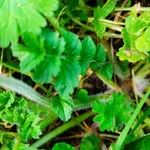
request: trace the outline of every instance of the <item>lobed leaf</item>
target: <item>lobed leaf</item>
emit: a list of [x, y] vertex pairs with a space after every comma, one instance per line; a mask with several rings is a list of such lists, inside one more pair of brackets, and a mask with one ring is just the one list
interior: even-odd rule
[[133, 110], [130, 103], [126, 97], [123, 94], [119, 93], [113, 93], [110, 97], [110, 98], [106, 100], [96, 101], [93, 105], [93, 111], [99, 114], [94, 118], [94, 122], [98, 122], [100, 130], [103, 131], [107, 130], [108, 131], [115, 131], [120, 129], [123, 125], [127, 123], [127, 122], [130, 117], [131, 113]]
[[92, 61], [95, 55], [96, 49], [96, 47], [92, 39], [88, 36], [89, 37], [84, 38], [82, 42], [82, 48], [80, 54], [80, 59], [81, 73], [84, 74], [85, 74], [88, 67], [90, 63], [90, 61]]
[[73, 101], [71, 97], [67, 97], [65, 98], [57, 96], [54, 98], [53, 99], [51, 103], [52, 108], [54, 112], [58, 115], [60, 119], [64, 121], [68, 121], [70, 119], [73, 109]]
[[53, 15], [53, 11], [57, 9], [58, 5], [58, 0], [49, 0], [45, 1], [41, 0], [21, 0], [23, 1], [17, 0], [1, 0], [0, 3], [0, 17], [1, 15], [0, 22], [1, 26], [0, 27], [0, 46], [3, 47], [7, 47], [10, 43], [15, 43], [18, 41], [18, 37], [24, 33], [27, 32], [40, 33], [42, 27], [46, 26], [46, 19], [42, 15], [49, 16], [49, 17]]

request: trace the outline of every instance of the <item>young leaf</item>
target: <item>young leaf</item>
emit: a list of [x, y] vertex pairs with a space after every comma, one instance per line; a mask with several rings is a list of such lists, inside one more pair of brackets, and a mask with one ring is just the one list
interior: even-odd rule
[[61, 150], [59, 149], [64, 150], [76, 150], [74, 147], [68, 144], [64, 143], [57, 143], [53, 146], [52, 150]]
[[93, 63], [91, 63], [92, 69], [96, 70], [100, 68], [100, 66], [101, 66], [106, 63], [106, 55], [105, 48], [102, 44], [98, 44], [97, 47], [96, 52]]
[[78, 36], [70, 32], [64, 31], [63, 30], [62, 34], [66, 43], [65, 46], [65, 50], [64, 52], [66, 56], [62, 59], [62, 63], [61, 66], [60, 71], [56, 79], [54, 84], [55, 88], [58, 92], [59, 94], [63, 96], [67, 96], [71, 93], [73, 92], [74, 88], [78, 86], [79, 82], [79, 76], [81, 73], [81, 68], [79, 63], [79, 59], [80, 53], [82, 47], [81, 42], [78, 38]]
[[126, 60], [128, 60], [130, 62], [136, 62], [140, 60], [144, 60], [148, 55], [148, 54], [143, 53], [133, 49], [127, 49], [124, 47], [123, 47], [119, 49], [119, 53], [118, 51], [116, 55], [120, 57], [118, 58], [123, 61]]
[[149, 37], [150, 33], [150, 27], [148, 27], [142, 35], [137, 39], [135, 43], [137, 50], [139, 50], [141, 52], [145, 53], [150, 51], [150, 41]]
[[88, 150], [100, 150], [100, 139], [94, 135], [87, 135], [89, 136], [85, 136], [81, 141], [80, 150], [87, 150], [88, 147]]
[[113, 93], [110, 97], [110, 98], [106, 100], [96, 101], [93, 105], [93, 111], [99, 114], [94, 118], [95, 123], [96, 122], [98, 122], [100, 130], [103, 131], [107, 130], [110, 131], [115, 131], [119, 129], [125, 124], [126, 124], [133, 110], [131, 106], [129, 101], [128, 100], [123, 94], [119, 93]]
[[16, 0], [2, 0], [0, 3], [0, 17], [1, 15], [0, 22], [1, 26], [0, 27], [0, 46], [3, 47], [7, 47], [10, 43], [11, 42], [13, 43], [18, 41], [18, 37], [24, 33], [24, 32], [28, 32], [32, 31], [34, 33], [39, 33], [42, 26], [43, 28], [46, 24], [46, 21], [43, 15], [50, 16], [54, 13], [52, 12], [57, 9], [58, 1], [59, 0], [48, 0], [43, 2], [43, 0], [28, 0], [24, 1]]
[[134, 13], [132, 14], [126, 18], [125, 23], [125, 27], [122, 31], [123, 39], [124, 43], [123, 47], [120, 48], [118, 54], [117, 52], [117, 56], [119, 56], [120, 60], [127, 60], [130, 62], [134, 62], [145, 59], [147, 56], [148, 58], [148, 52], [150, 51], [149, 36], [150, 31], [149, 22], [150, 22], [149, 18], [149, 14], [145, 12], [138, 16], [138, 18], [136, 13]]
[[94, 19], [93, 23], [97, 33], [100, 38], [102, 38], [105, 32], [106, 28], [106, 26], [104, 24], [100, 23], [99, 19], [103, 19], [107, 17], [113, 10], [114, 9], [117, 2], [117, 0], [107, 0], [107, 1], [103, 6], [103, 7], [98, 6], [94, 11]]
[[79, 82], [79, 78], [80, 72], [81, 69], [78, 61], [74, 61], [70, 59], [67, 59], [63, 61], [62, 62], [61, 66], [60, 71], [56, 79], [54, 84], [55, 88], [61, 96], [67, 96], [73, 92], [74, 88], [78, 86]]
[[65, 43], [63, 39], [64, 38], [60, 38], [58, 33], [56, 32], [51, 32], [47, 30], [44, 30], [43, 33], [44, 40], [45, 52], [44, 58], [41, 62], [35, 69], [33, 72], [33, 78], [36, 82], [41, 83], [49, 83], [52, 79], [52, 78], [57, 76], [60, 71], [61, 61], [61, 55], [64, 50], [64, 47]]
[[97, 19], [106, 18], [114, 9], [117, 2], [117, 0], [107, 0], [107, 2], [101, 7], [99, 6], [95, 9], [94, 14], [95, 19]]
[[73, 107], [73, 101], [71, 97], [67, 97], [65, 98], [57, 96], [58, 97], [53, 98], [51, 104], [52, 108], [56, 114], [60, 117], [60, 119], [64, 121], [68, 121], [70, 118], [72, 113]]
[[11, 48], [12, 48], [13, 56], [18, 57], [18, 58], [20, 61], [20, 66], [21, 70], [23, 73], [27, 73], [29, 72], [37, 66], [44, 58], [44, 39], [40, 38], [36, 34], [30, 33], [23, 35], [24, 46], [23, 44], [13, 44]]
[[85, 103], [89, 101], [88, 91], [84, 89], [81, 89], [77, 94], [77, 100], [81, 102], [79, 103]]
[[[1, 99], [0, 104], [1, 108], [0, 113], [0, 119], [3, 121], [13, 125], [17, 125], [17, 130], [20, 137], [22, 141], [26, 141], [31, 138], [33, 138], [37, 139], [41, 133], [41, 128], [40, 130], [39, 122], [41, 119], [38, 113], [33, 111], [28, 105], [28, 104], [25, 99], [16, 97], [10, 92], [8, 93], [9, 92], [3, 93], [5, 92], [1, 93], [0, 92], [0, 97]], [[5, 101], [5, 106], [4, 104]]]
[[[34, 80], [39, 83], [49, 83], [52, 79], [52, 78], [56, 76], [60, 70], [61, 60], [60, 56], [61, 54], [64, 50], [64, 46], [65, 44], [63, 38], [59, 38], [59, 34], [56, 32], [51, 32], [47, 29], [46, 29], [41, 32], [43, 33], [37, 36], [36, 34], [28, 33], [23, 36], [24, 45], [22, 44], [16, 44], [12, 46], [13, 55], [19, 58], [20, 62], [21, 71], [24, 73], [29, 73], [27, 72], [32, 71], [32, 75]], [[31, 62], [32, 60], [32, 63], [28, 63]]]
[[94, 54], [95, 56], [96, 48], [96, 47], [92, 39], [88, 36], [89, 37], [84, 38], [84, 40], [82, 42], [82, 48], [80, 54], [80, 59], [81, 73], [84, 74], [85, 74], [86, 71], [91, 60], [93, 60]]
[[81, 42], [76, 34], [72, 33], [73, 32], [64, 31], [63, 30], [62, 35], [64, 38], [66, 43], [65, 47], [65, 51], [66, 53], [69, 57], [73, 57], [75, 59], [80, 59], [77, 57], [81, 54], [80, 53], [82, 47]]
[[112, 79], [113, 72], [113, 68], [112, 64], [108, 63], [107, 63], [103, 65], [102, 65], [98, 71], [106, 78], [110, 80]]

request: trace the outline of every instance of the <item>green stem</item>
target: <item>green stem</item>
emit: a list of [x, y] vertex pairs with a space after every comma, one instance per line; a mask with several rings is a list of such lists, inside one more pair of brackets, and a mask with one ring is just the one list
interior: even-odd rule
[[15, 137], [17, 137], [17, 134], [13, 132], [9, 132], [3, 131], [0, 130], [0, 135], [7, 135]]
[[[134, 8], [130, 7], [128, 8], [117, 8], [113, 11], [130, 11]], [[148, 11], [149, 13], [150, 9], [149, 7], [141, 7], [140, 6], [139, 11]]]
[[129, 131], [134, 122], [134, 120], [135, 120], [143, 105], [146, 101], [148, 98], [150, 94], [150, 88], [145, 95], [143, 97], [140, 102], [137, 106], [134, 112], [128, 122], [123, 130], [120, 135], [115, 145], [115, 147], [116, 145], [115, 150], [121, 150], [123, 146], [124, 141], [127, 135], [127, 134]]
[[95, 32], [95, 29], [90, 26], [84, 24], [80, 22], [80, 21], [73, 17], [69, 10], [66, 10], [66, 12], [68, 16], [68, 18], [69, 16], [72, 21], [73, 19], [73, 23], [74, 22], [82, 27], [86, 30], [88, 30], [94, 32]]
[[[69, 11], [67, 11], [67, 14], [74, 22], [82, 27], [83, 27], [83, 29], [94, 32], [96, 32], [94, 28], [90, 26], [84, 24], [80, 22], [80, 21], [73, 17]], [[122, 38], [122, 36], [118, 34], [106, 32], [104, 35], [104, 36], [109, 37], [118, 38]], [[117, 27], [115, 26], [114, 28], [117, 30], [121, 31], [122, 29], [123, 28], [119, 28], [117, 25]], [[113, 25], [112, 24], [110, 28], [113, 28]]]
[[99, 21], [105, 23], [115, 25], [123, 25], [124, 27], [125, 23], [123, 22], [118, 22], [105, 19], [99, 19]]
[[109, 24], [110, 23], [101, 22], [103, 25], [110, 29], [120, 32], [122, 31], [123, 27], [115, 25]]
[[13, 66], [5, 63], [1, 61], [0, 60], [0, 65], [1, 65], [7, 68], [15, 71], [21, 73], [21, 71], [17, 68], [16, 68]]
[[121, 34], [117, 34], [108, 32], [105, 32], [104, 35], [106, 37], [108, 37], [113, 38], [111, 37], [116, 38], [122, 39], [122, 35]]
[[51, 140], [57, 136], [61, 134], [69, 129], [74, 127], [79, 124], [83, 121], [90, 117], [90, 116], [94, 114], [90, 111], [91, 112], [87, 112], [73, 119], [57, 128], [52, 131], [46, 135], [41, 138], [33, 144], [31, 145], [33, 148], [37, 148], [41, 146], [47, 142]]
[[56, 30], [60, 32], [61, 30], [61, 28], [60, 28], [58, 20], [54, 17], [49, 17], [47, 18], [48, 20], [55, 29]]

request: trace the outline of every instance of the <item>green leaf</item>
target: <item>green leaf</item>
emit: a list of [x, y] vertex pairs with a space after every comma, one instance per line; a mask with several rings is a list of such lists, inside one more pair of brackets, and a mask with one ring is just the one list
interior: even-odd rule
[[113, 68], [112, 64], [108, 63], [105, 64], [101, 67], [100, 68], [98, 71], [106, 78], [110, 80], [112, 79], [113, 73]]
[[51, 105], [54, 112], [58, 115], [60, 119], [64, 121], [68, 121], [70, 118], [72, 113], [73, 107], [73, 101], [71, 97], [64, 97], [66, 98], [57, 96], [56, 97], [52, 99]]
[[63, 30], [62, 35], [64, 38], [66, 43], [65, 47], [65, 51], [66, 53], [69, 57], [73, 57], [75, 60], [76, 58], [79, 59], [78, 57], [79, 57], [81, 49], [82, 48], [81, 41], [79, 40], [77, 35], [71, 32], [65, 31], [64, 32]]
[[65, 59], [67, 60], [62, 61], [61, 68], [59, 73], [54, 84], [55, 88], [58, 92], [59, 94], [63, 96], [67, 96], [73, 92], [74, 88], [78, 86], [79, 82], [79, 76], [81, 71], [80, 71], [81, 69], [78, 61], [73, 60], [69, 59]]
[[85, 103], [89, 101], [88, 91], [84, 89], [80, 89], [78, 93], [77, 92], [77, 96], [76, 96], [78, 101], [80, 101], [80, 103]]
[[[6, 101], [6, 103], [2, 108], [0, 111], [0, 119], [6, 123], [7, 123], [18, 126], [17, 127], [17, 130], [20, 137], [22, 141], [26, 141], [31, 138], [37, 139], [41, 134], [41, 130], [39, 125], [39, 121], [42, 119], [39, 116], [39, 114], [31, 109], [25, 99], [16, 97], [10, 92], [8, 93], [9, 92], [3, 93], [5, 92], [1, 93], [0, 94], [0, 99], [1, 97], [0, 105], [1, 107], [3, 103], [4, 105], [4, 101]], [[7, 100], [6, 98], [7, 95]]]
[[150, 33], [150, 27], [148, 27], [145, 31], [135, 42], [137, 50], [141, 52], [145, 53], [150, 51], [150, 41], [149, 37]]
[[91, 61], [92, 61], [95, 55], [96, 49], [96, 47], [92, 39], [88, 36], [89, 37], [84, 38], [84, 40], [82, 42], [82, 48], [80, 54], [80, 59], [81, 73], [84, 74], [85, 74], [90, 62]]
[[40, 117], [32, 112], [25, 116], [23, 116], [27, 118], [19, 125], [19, 128], [20, 136], [26, 141], [31, 137], [35, 139], [37, 139], [40, 137], [38, 136], [42, 134], [40, 127], [39, 125], [38, 127], [39, 122], [41, 119]]
[[14, 95], [9, 92], [1, 92], [0, 97], [0, 110], [1, 110], [5, 108], [7, 109], [7, 108], [11, 107], [11, 106], [14, 101]]
[[27, 73], [29, 72], [37, 66], [44, 58], [44, 39], [40, 38], [36, 34], [28, 33], [23, 36], [24, 45], [22, 44], [16, 44], [12, 45], [11, 49], [12, 47], [13, 56], [18, 57], [18, 58], [20, 61], [20, 66], [21, 70], [23, 73]]
[[141, 18], [135, 17], [131, 15], [132, 16], [127, 17], [125, 23], [126, 28], [128, 32], [128, 33], [138, 35], [138, 37], [147, 26], [148, 25], [146, 21], [142, 20]]
[[103, 19], [107, 17], [113, 10], [114, 9], [117, 2], [117, 0], [107, 0], [107, 1], [102, 7], [98, 6], [99, 7], [95, 8], [94, 13], [94, 19], [93, 23], [97, 33], [100, 38], [102, 38], [106, 30], [106, 26], [100, 22], [100, 19]]
[[100, 130], [103, 131], [107, 130], [108, 131], [115, 131], [121, 128], [125, 124], [126, 124], [128, 120], [130, 117], [131, 113], [133, 110], [130, 103], [126, 97], [123, 94], [119, 93], [114, 93], [106, 100], [107, 99], [103, 99], [100, 101], [96, 101], [93, 105], [93, 111], [99, 114], [94, 118], [94, 122], [98, 122]]
[[43, 15], [50, 16], [54, 13], [52, 12], [57, 9], [58, 1], [59, 0], [48, 0], [43, 2], [43, 0], [21, 0], [23, 1], [17, 0], [2, 0], [0, 3], [1, 4], [0, 9], [0, 17], [1, 15], [0, 22], [1, 26], [0, 27], [0, 46], [2, 47], [6, 47], [11, 43], [9, 42], [15, 43], [18, 41], [18, 37], [24, 33], [24, 32], [28, 32], [32, 31], [34, 33], [39, 33], [42, 27], [46, 26], [46, 20], [43, 16]]
[[38, 10], [44, 15], [48, 17], [52, 17], [54, 15], [54, 11], [58, 9], [59, 1], [57, 0], [45, 0], [47, 1], [39, 0], [30, 0], [32, 4], [33, 6], [34, 4], [34, 7]]
[[149, 54], [145, 54], [141, 52], [140, 52], [137, 50], [133, 50], [127, 49], [124, 47], [123, 47], [119, 49], [119, 53], [118, 51], [116, 55], [120, 57], [118, 58], [123, 61], [126, 60], [128, 60], [130, 62], [135, 62], [140, 60], [144, 60], [147, 56]]
[[150, 141], [150, 134], [148, 134], [146, 135], [141, 137], [131, 142], [125, 146], [124, 150], [134, 150], [132, 149], [137, 150], [149, 150], [150, 148], [150, 143], [149, 145]]
[[68, 144], [64, 143], [57, 143], [53, 146], [52, 150], [61, 150], [59, 149], [64, 150], [76, 150], [74, 147]]
[[106, 59], [106, 53], [105, 48], [102, 44], [98, 44], [97, 49], [95, 60], [97, 62], [103, 64], [101, 63], [105, 63]]
[[88, 150], [100, 150], [100, 139], [94, 135], [87, 135], [89, 136], [85, 136], [81, 141], [80, 150], [87, 150], [88, 147]]
[[92, 69], [97, 70], [98, 69], [106, 63], [106, 55], [105, 48], [102, 44], [98, 44], [97, 47], [95, 57], [93, 62], [91, 63]]
[[45, 53], [44, 58], [36, 68], [33, 72], [33, 78], [36, 82], [41, 83], [50, 83], [50, 81], [54, 78], [52, 77], [56, 77], [60, 71], [61, 61], [61, 55], [64, 50], [64, 47], [65, 43], [63, 39], [64, 38], [59, 38], [59, 34], [56, 32], [51, 32], [47, 30], [44, 30], [43, 33], [44, 39]]
[[99, 21], [98, 20], [94, 20], [93, 23], [94, 26], [96, 30], [97, 35], [102, 39], [106, 30], [106, 26]]
[[134, 62], [145, 59], [147, 56], [148, 58], [148, 52], [150, 51], [149, 36], [150, 31], [149, 22], [150, 24], [149, 15], [150, 17], [149, 13], [145, 12], [140, 14], [142, 15], [138, 16], [137, 17], [137, 13], [134, 9], [132, 14], [126, 18], [125, 23], [125, 27], [122, 31], [123, 39], [124, 43], [123, 47], [120, 48], [118, 54], [117, 52], [117, 56], [119, 56], [120, 60], [127, 60], [130, 62]]
[[[65, 43], [63, 39], [64, 38], [60, 38], [58, 33], [56, 32], [51, 32], [47, 29], [46, 29], [41, 32], [43, 33], [37, 36], [36, 34], [28, 33], [23, 36], [23, 39], [24, 45], [22, 44], [17, 44], [13, 45], [12, 49], [13, 51], [13, 55], [17, 57], [20, 61], [21, 72], [26, 73], [32, 71], [32, 76], [35, 81], [39, 83], [50, 83], [50, 82], [54, 76], [55, 78], [56, 76], [60, 70], [61, 60], [60, 56], [64, 50], [64, 47]], [[33, 63], [28, 63], [31, 62]]]
[[102, 7], [98, 6], [94, 11], [94, 18], [97, 19], [106, 18], [114, 9], [117, 2], [117, 0], [107, 0], [107, 1]]

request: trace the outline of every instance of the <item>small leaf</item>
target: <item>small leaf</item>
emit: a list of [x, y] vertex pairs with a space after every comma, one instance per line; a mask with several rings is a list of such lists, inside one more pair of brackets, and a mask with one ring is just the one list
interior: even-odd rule
[[125, 23], [126, 28], [128, 32], [128, 33], [133, 34], [135, 34], [139, 36], [142, 32], [147, 26], [148, 25], [147, 22], [137, 17], [135, 17], [131, 15], [127, 17]]
[[71, 32], [65, 31], [63, 31], [62, 34], [64, 38], [66, 43], [65, 47], [65, 51], [68, 56], [71, 57], [78, 57], [80, 55], [81, 47], [82, 49], [81, 41], [79, 40], [77, 35]]
[[93, 70], [97, 70], [98, 69], [106, 63], [106, 55], [105, 48], [102, 44], [98, 44], [96, 51], [95, 57], [92, 63], [91, 62], [91, 66]]
[[85, 136], [81, 141], [80, 150], [87, 150], [88, 147], [88, 150], [100, 150], [100, 139], [94, 135], [87, 135], [89, 136]]
[[117, 2], [117, 0], [107, 0], [107, 1], [102, 7], [98, 6], [95, 10], [94, 12], [94, 16], [96, 19], [105, 18], [115, 9], [115, 6]]
[[79, 92], [77, 94], [77, 98], [80, 102], [81, 103], [82, 103], [86, 102], [84, 103], [88, 102], [89, 98], [88, 93], [85, 89], [83, 89], [79, 90]]
[[96, 51], [96, 47], [92, 39], [88, 36], [89, 37], [84, 38], [84, 40], [82, 42], [82, 48], [80, 54], [80, 58], [81, 72], [83, 74], [85, 74], [89, 64], [92, 59], [93, 61], [93, 57], [94, 57]]
[[64, 50], [65, 43], [63, 38], [59, 38], [59, 34], [56, 32], [51, 32], [48, 30], [43, 30], [44, 46], [44, 58], [40, 63], [33, 71], [33, 78], [36, 82], [41, 83], [50, 83], [52, 81], [53, 77], [56, 77], [60, 71], [61, 61], [61, 55]]
[[130, 103], [126, 97], [123, 94], [119, 93], [113, 93], [107, 100], [103, 99], [100, 101], [96, 101], [93, 105], [93, 111], [99, 114], [94, 118], [94, 122], [98, 122], [100, 130], [103, 131], [107, 130], [108, 131], [115, 131], [120, 129], [123, 125], [127, 123], [127, 122], [130, 117], [131, 113], [133, 110]]
[[100, 64], [105, 63], [106, 59], [106, 55], [105, 48], [102, 44], [99, 44], [97, 47], [96, 57], [95, 58], [96, 62], [100, 63], [102, 63]]
[[150, 41], [149, 37], [150, 33], [150, 27], [148, 27], [145, 31], [135, 42], [137, 50], [141, 52], [145, 53], [150, 51]]
[[110, 80], [112, 79], [113, 73], [113, 68], [112, 64], [108, 63], [105, 64], [101, 67], [100, 68], [98, 71], [106, 78]]
[[[16, 125], [17, 126], [17, 130], [19, 137], [20, 135], [21, 141], [26, 141], [30, 139], [31, 138], [37, 139], [42, 132], [41, 131], [40, 127], [39, 122], [41, 119], [37, 111], [34, 110], [34, 112], [29, 106], [27, 102], [28, 101], [22, 98], [19, 98], [15, 96], [10, 92], [9, 93], [9, 97], [8, 95], [7, 100], [6, 97], [5, 97], [7, 93], [0, 93], [0, 99], [1, 97], [0, 106], [2, 107], [0, 111], [0, 120], [10, 124], [12, 125]], [[6, 104], [2, 106], [1, 103], [5, 102], [3, 101], [7, 101], [7, 103]], [[13, 100], [12, 98], [13, 96]]]
[[10, 48], [12, 48], [13, 56], [18, 57], [18, 58], [20, 61], [20, 66], [21, 70], [23, 73], [27, 73], [36, 67], [44, 58], [44, 41], [41, 37], [40, 39], [36, 34], [28, 33], [30, 34], [25, 34], [23, 37], [24, 45], [22, 44], [15, 44]]
[[106, 26], [100, 22], [100, 19], [103, 19], [107, 17], [113, 10], [114, 9], [117, 2], [117, 0], [108, 0], [102, 7], [98, 6], [94, 11], [94, 19], [93, 23], [97, 33], [100, 38], [102, 38], [106, 30]]
[[[60, 56], [64, 50], [65, 43], [63, 38], [60, 38], [58, 33], [56, 32], [51, 32], [47, 29], [44, 29], [40, 35], [38, 35], [30, 33], [26, 33], [23, 37], [24, 46], [23, 44], [16, 44], [12, 46], [13, 55], [17, 57], [20, 61], [21, 72], [26, 73], [32, 71], [32, 76], [35, 81], [42, 84], [43, 83], [50, 83], [54, 76], [55, 77], [56, 77], [60, 70], [61, 63], [61, 59]], [[33, 62], [31, 63], [28, 62]]]
[[76, 150], [74, 147], [68, 144], [64, 143], [57, 143], [53, 146], [52, 150], [61, 150], [59, 149], [64, 150]]
[[96, 20], [95, 21], [94, 19], [93, 24], [96, 30], [97, 35], [102, 39], [106, 30], [106, 26], [100, 22]]
[[73, 101], [71, 97], [65, 97], [67, 98], [60, 97], [56, 96], [58, 97], [53, 98], [52, 102], [51, 106], [52, 104], [52, 108], [54, 112], [58, 115], [60, 119], [64, 121], [68, 121], [70, 118], [72, 113], [73, 107]]
[[78, 86], [79, 82], [79, 77], [81, 68], [80, 67], [79, 62], [74, 60], [68, 59], [67, 59], [63, 61], [62, 62], [59, 74], [58, 75], [54, 84], [55, 88], [58, 92], [59, 94], [63, 96], [67, 96], [73, 92], [74, 88]]
[[118, 51], [116, 55], [120, 57], [118, 58], [122, 61], [127, 60], [130, 62], [135, 62], [140, 60], [144, 60], [147, 56], [149, 54], [145, 54], [137, 50], [133, 50], [127, 49], [124, 47], [123, 47], [119, 49], [119, 53]]

